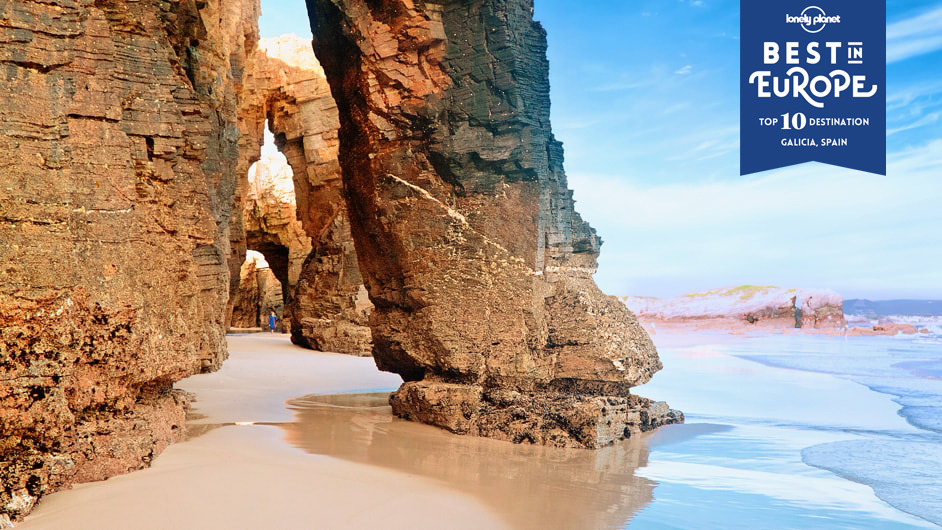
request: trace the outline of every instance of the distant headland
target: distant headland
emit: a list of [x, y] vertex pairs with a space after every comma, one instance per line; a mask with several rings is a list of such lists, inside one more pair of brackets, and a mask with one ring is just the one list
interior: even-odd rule
[[886, 335], [928, 333], [928, 328], [942, 317], [942, 301], [916, 300], [875, 301], [856, 299], [845, 301], [839, 293], [829, 289], [791, 288], [771, 286], [742, 285], [737, 287], [721, 288], [687, 294], [672, 298], [640, 297], [620, 297], [626, 306], [637, 315], [643, 326], [651, 333], [663, 332], [714, 331], [738, 334], [752, 332], [773, 332], [863, 335]]

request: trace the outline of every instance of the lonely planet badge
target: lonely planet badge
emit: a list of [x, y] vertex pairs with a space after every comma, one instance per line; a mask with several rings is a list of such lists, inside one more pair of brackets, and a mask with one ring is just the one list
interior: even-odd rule
[[742, 175], [813, 161], [884, 175], [886, 171], [886, 7], [884, 2], [837, 0], [787, 0], [781, 1], [743, 0], [741, 4], [740, 133]]

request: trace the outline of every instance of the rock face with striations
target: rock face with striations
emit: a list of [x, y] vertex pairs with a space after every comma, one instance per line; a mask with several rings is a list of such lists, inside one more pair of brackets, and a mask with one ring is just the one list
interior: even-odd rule
[[[282, 154], [275, 152], [266, 152], [249, 168], [247, 188], [242, 201], [242, 221], [248, 250], [246, 260], [241, 269], [238, 296], [243, 308], [233, 304], [232, 327], [253, 327], [257, 325], [241, 326], [247, 322], [246, 315], [251, 312], [251, 307], [243, 305], [250, 300], [251, 292], [259, 287], [253, 282], [260, 280], [269, 283], [268, 274], [276, 278], [280, 289], [277, 307], [265, 302], [260, 308], [266, 317], [270, 309], [275, 308], [280, 323], [284, 323], [282, 311], [284, 302], [292, 299], [302, 273], [303, 266], [312, 249], [311, 240], [298, 220], [292, 172]], [[253, 267], [245, 267], [248, 262], [262, 263], [266, 271], [260, 275], [252, 273]], [[261, 252], [264, 260], [250, 254]], [[237, 322], [236, 311], [242, 314]]]
[[461, 433], [560, 446], [597, 447], [640, 431], [683, 420], [680, 413], [630, 394], [629, 388], [646, 382], [661, 366], [653, 343], [622, 303], [601, 293], [592, 280], [601, 241], [575, 211], [562, 166], [562, 149], [551, 133], [545, 32], [532, 18], [532, 0], [480, 0], [431, 3], [406, 1], [308, 0], [317, 53], [338, 104], [341, 127], [339, 157], [360, 268], [375, 308], [370, 317], [377, 366], [399, 374], [407, 381], [390, 399], [396, 414]]
[[[369, 356], [372, 344], [367, 319], [372, 307], [363, 288], [342, 191], [340, 168], [337, 158], [339, 125], [336, 107], [322, 70], [315, 57], [310, 43], [290, 34], [276, 39], [260, 39], [258, 53], [251, 57], [241, 105], [241, 129], [246, 137], [243, 141], [243, 160], [258, 152], [258, 144], [266, 118], [274, 134], [279, 148], [286, 157], [292, 171], [297, 200], [297, 215], [313, 249], [300, 264], [297, 278], [292, 274], [286, 293], [292, 338], [295, 343], [321, 350]], [[247, 227], [250, 242], [253, 234], [247, 217]]]
[[141, 2], [75, 0], [59, 2], [12, 1], [0, 3], [0, 161], [3, 171], [0, 187], [0, 406], [0, 527], [25, 514], [41, 495], [79, 481], [99, 480], [147, 465], [179, 432], [184, 420], [184, 398], [172, 389], [172, 382], [195, 372], [217, 368], [225, 357], [224, 318], [228, 288], [229, 220], [232, 213], [237, 143], [237, 93], [246, 54], [257, 38], [257, 0]]
[[[98, 480], [145, 466], [177, 435], [184, 419], [185, 398], [171, 388], [174, 380], [217, 368], [226, 356], [224, 334], [248, 240], [240, 218], [249, 165], [257, 159], [266, 117], [294, 173], [300, 219], [313, 247], [298, 276], [297, 299], [325, 315], [340, 315], [355, 326], [364, 315], [363, 283], [375, 308], [369, 318], [377, 366], [401, 374], [407, 382], [392, 398], [395, 413], [463, 433], [562, 446], [594, 447], [682, 418], [682, 414], [629, 393], [661, 367], [653, 344], [623, 304], [601, 293], [591, 279], [601, 241], [575, 211], [562, 169], [562, 149], [550, 132], [545, 34], [532, 20], [532, 3], [526, 0], [454, 1], [438, 4], [400, 0], [308, 0], [333, 101], [315, 68], [278, 59], [274, 43], [256, 54], [258, 0], [0, 2], [0, 166], [0, 463], [0, 527], [25, 514], [41, 495], [79, 481]], [[299, 325], [296, 341], [310, 343], [338, 325], [332, 317]], [[256, 61], [282, 61], [276, 70]], [[282, 88], [272, 93], [270, 73]]]
[[270, 312], [274, 311], [278, 319], [276, 330], [282, 331], [283, 322], [282, 317], [284, 308], [282, 286], [262, 254], [249, 250], [240, 271], [240, 286], [235, 298], [231, 320], [231, 328], [254, 328], [259, 327], [265, 330], [269, 330], [268, 317]]

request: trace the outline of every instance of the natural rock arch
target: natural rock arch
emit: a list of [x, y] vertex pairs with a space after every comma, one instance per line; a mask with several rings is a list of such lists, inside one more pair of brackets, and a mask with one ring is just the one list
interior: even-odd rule
[[[239, 185], [261, 144], [260, 130], [239, 136], [239, 118], [257, 34], [258, 0], [143, 2], [77, 0], [71, 3], [9, 2], [0, 5], [0, 29], [17, 37], [0, 41], [0, 92], [0, 161], [7, 184], [0, 191], [0, 451], [0, 525], [27, 512], [41, 495], [80, 481], [98, 480], [145, 466], [181, 431], [185, 398], [172, 389], [174, 380], [219, 367], [225, 356], [226, 303], [246, 251], [239, 210]], [[667, 408], [629, 394], [630, 387], [647, 381], [660, 366], [653, 344], [622, 304], [601, 294], [592, 281], [600, 240], [575, 212], [562, 169], [562, 149], [550, 133], [545, 34], [533, 20], [530, 0], [449, 1], [439, 4], [401, 0], [307, 0], [321, 57], [341, 121], [338, 152], [343, 178], [299, 194], [299, 203], [331, 195], [327, 205], [345, 199], [359, 268], [376, 309], [370, 319], [377, 365], [408, 380], [392, 399], [396, 413], [463, 433], [539, 443], [595, 447], [681, 417]], [[324, 219], [301, 218], [313, 238], [322, 235], [308, 226], [341, 228], [339, 209], [307, 208]], [[296, 159], [298, 144], [266, 109], [289, 160]]]
[[276, 330], [283, 330], [282, 316], [284, 309], [284, 283], [279, 281], [269, 264], [264, 255], [256, 251], [248, 250], [246, 259], [241, 268], [239, 289], [234, 297], [231, 325], [232, 329], [241, 331], [256, 328], [263, 330], [268, 329], [270, 325], [268, 317], [271, 312], [275, 312], [277, 320]]
[[377, 367], [400, 374], [407, 381], [390, 399], [396, 414], [461, 433], [555, 445], [594, 447], [682, 418], [679, 414], [630, 394], [629, 389], [646, 381], [662, 366], [650, 339], [624, 305], [600, 292], [592, 280], [601, 241], [575, 211], [562, 166], [562, 149], [551, 133], [545, 32], [533, 19], [533, 0], [451, 0], [439, 3], [403, 1], [307, 0], [317, 53], [337, 102], [341, 126], [339, 161], [361, 271], [375, 308], [370, 318]]
[[370, 355], [371, 340], [366, 318], [372, 305], [365, 298], [343, 197], [340, 170], [337, 159], [339, 122], [336, 107], [322, 70], [315, 58], [309, 42], [293, 36], [284, 36], [276, 39], [262, 39], [258, 52], [249, 57], [240, 106], [240, 129], [243, 133], [241, 157], [250, 164], [261, 143], [262, 126], [267, 122], [279, 149], [285, 156], [293, 173], [298, 218], [313, 247], [312, 252], [300, 260], [301, 270], [297, 278], [292, 277], [290, 296], [286, 298], [293, 342], [320, 350], [363, 355]]

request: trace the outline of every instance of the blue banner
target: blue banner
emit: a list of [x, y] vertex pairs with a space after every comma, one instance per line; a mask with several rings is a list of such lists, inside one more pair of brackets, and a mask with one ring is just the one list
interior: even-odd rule
[[863, 0], [741, 0], [740, 125], [740, 171], [742, 175], [813, 161], [884, 175], [886, 171], [886, 3]]

